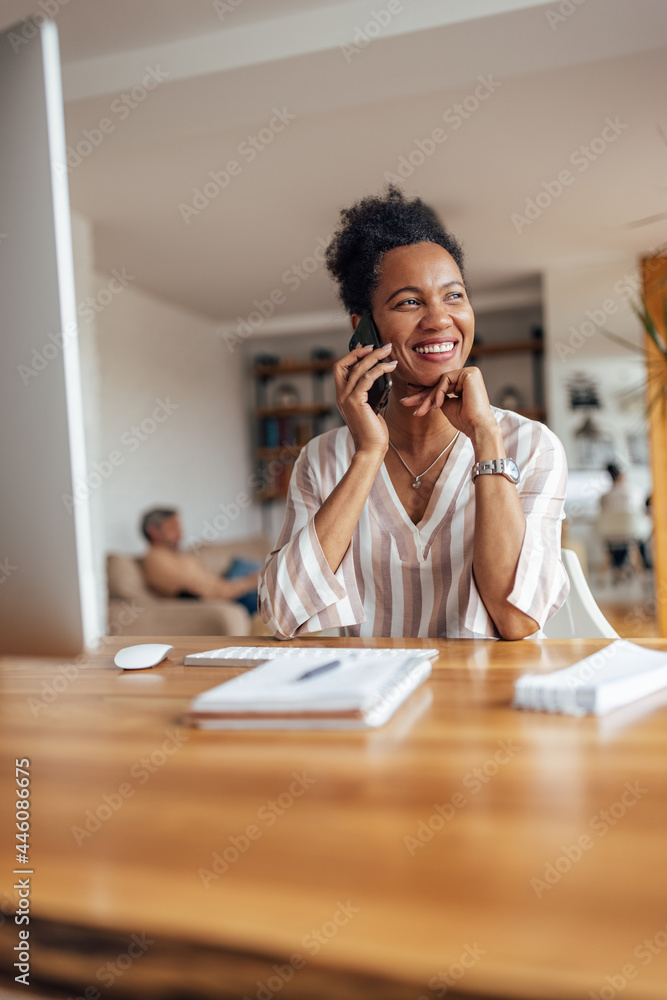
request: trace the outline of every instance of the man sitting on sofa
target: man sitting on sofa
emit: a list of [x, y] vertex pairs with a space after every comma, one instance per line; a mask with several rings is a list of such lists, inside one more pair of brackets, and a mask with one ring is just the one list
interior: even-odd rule
[[162, 596], [195, 599], [217, 599], [242, 603], [252, 615], [257, 611], [257, 590], [258, 568], [248, 572], [248, 567], [241, 565], [241, 560], [236, 560], [226, 578], [220, 578], [206, 568], [194, 554], [180, 551], [179, 547], [182, 537], [182, 530], [178, 511], [171, 509], [152, 509], [144, 515], [141, 522], [141, 531], [149, 543], [150, 547], [143, 561], [144, 574], [150, 587]]

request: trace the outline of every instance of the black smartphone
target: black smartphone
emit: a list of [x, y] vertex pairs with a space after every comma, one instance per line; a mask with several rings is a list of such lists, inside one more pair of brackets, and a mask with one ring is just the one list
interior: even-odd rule
[[[383, 346], [383, 344], [371, 314], [364, 314], [360, 319], [350, 339], [349, 349], [353, 350], [356, 346], [365, 346], [370, 345], [375, 349]], [[392, 386], [392, 380], [389, 374], [383, 373], [373, 384], [368, 392], [368, 402], [376, 414], [386, 406]]]

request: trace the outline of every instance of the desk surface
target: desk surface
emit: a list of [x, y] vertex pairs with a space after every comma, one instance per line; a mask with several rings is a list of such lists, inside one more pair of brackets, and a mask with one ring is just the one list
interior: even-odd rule
[[[179, 719], [194, 695], [237, 673], [233, 668], [182, 666], [185, 653], [214, 648], [220, 639], [176, 639], [172, 660], [147, 673], [120, 673], [111, 661], [122, 641], [113, 640], [82, 663], [8, 659], [1, 666], [2, 823], [0, 833], [4, 911], [14, 899], [14, 759], [28, 757], [31, 763], [31, 988], [55, 996], [117, 997], [258, 998], [429, 1000], [438, 997], [589, 998], [608, 1000], [622, 987], [623, 1000], [663, 1000], [667, 994], [667, 801], [666, 789], [667, 699], [662, 693], [599, 721], [517, 712], [509, 707], [514, 677], [525, 670], [556, 670], [607, 644], [602, 641], [489, 642], [412, 640], [402, 645], [437, 646], [442, 651], [431, 681], [411, 698], [385, 727], [373, 732], [204, 732], [183, 728]], [[0, 985], [12, 985], [18, 928], [7, 918], [0, 928]], [[326, 646], [400, 645], [389, 640], [325, 640]], [[667, 649], [667, 641], [647, 640], [644, 644]]]

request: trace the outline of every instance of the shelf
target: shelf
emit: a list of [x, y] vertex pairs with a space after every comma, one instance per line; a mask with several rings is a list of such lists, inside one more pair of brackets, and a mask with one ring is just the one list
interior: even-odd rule
[[282, 375], [306, 373], [317, 374], [319, 373], [324, 374], [330, 371], [335, 363], [336, 359], [332, 359], [305, 361], [284, 361], [274, 365], [255, 365], [253, 369], [253, 373], [256, 378], [265, 379]]
[[521, 415], [530, 419], [538, 421], [543, 421], [546, 417], [546, 409], [542, 407], [534, 407], [530, 408], [523, 408], [517, 411]]
[[276, 407], [277, 406], [258, 407], [255, 411], [256, 418], [275, 417], [308, 416], [326, 415], [335, 409], [335, 404], [324, 404], [314, 403], [312, 404], [300, 404], [292, 406]]
[[542, 340], [534, 339], [535, 340], [509, 342], [494, 344], [474, 344], [470, 353], [470, 357], [511, 353], [543, 353], [544, 349], [544, 345]]

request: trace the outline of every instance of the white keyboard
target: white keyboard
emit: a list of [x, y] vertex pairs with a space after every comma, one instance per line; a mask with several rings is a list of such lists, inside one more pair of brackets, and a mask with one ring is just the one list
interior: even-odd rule
[[[301, 658], [313, 663], [324, 662], [331, 659], [333, 647], [326, 648], [309, 646], [302, 647], [287, 644], [283, 647], [235, 646], [186, 655], [184, 665], [204, 666], [254, 667], [270, 660], [283, 658], [287, 656], [292, 660]], [[380, 661], [385, 664], [405, 658], [406, 648], [379, 649], [354, 649], [355, 653], [365, 662], [372, 663]], [[414, 648], [415, 658], [435, 659], [439, 654], [437, 649], [424, 649]]]

